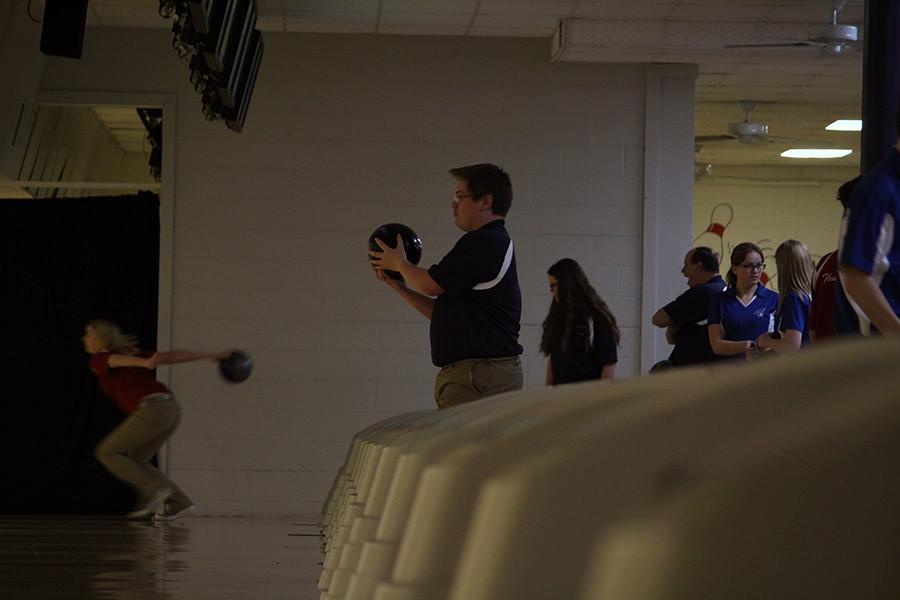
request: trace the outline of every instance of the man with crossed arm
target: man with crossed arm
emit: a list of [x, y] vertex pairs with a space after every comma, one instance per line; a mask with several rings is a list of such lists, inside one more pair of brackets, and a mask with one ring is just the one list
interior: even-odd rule
[[698, 247], [690, 249], [685, 257], [681, 272], [687, 279], [688, 290], [659, 310], [651, 317], [654, 326], [666, 328], [667, 341], [675, 346], [668, 360], [673, 368], [716, 361], [716, 357], [710, 346], [707, 327], [709, 301], [711, 297], [722, 292], [726, 287], [726, 283], [719, 274], [719, 257], [709, 247]]

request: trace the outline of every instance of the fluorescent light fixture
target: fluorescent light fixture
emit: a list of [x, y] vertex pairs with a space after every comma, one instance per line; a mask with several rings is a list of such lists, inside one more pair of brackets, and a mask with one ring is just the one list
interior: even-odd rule
[[781, 153], [781, 157], [792, 158], [818, 158], [823, 159], [844, 157], [852, 153], [852, 149], [790, 149]]
[[838, 131], [862, 131], [862, 121], [855, 119], [838, 119], [826, 126], [825, 130]]

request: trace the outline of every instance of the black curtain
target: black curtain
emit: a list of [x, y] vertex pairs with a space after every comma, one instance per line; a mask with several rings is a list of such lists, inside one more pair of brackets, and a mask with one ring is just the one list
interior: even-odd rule
[[156, 349], [158, 301], [159, 233], [159, 199], [154, 193], [132, 196], [0, 201], [0, 330], [5, 338], [0, 355], [0, 465], [0, 513], [39, 514], [110, 514], [126, 512], [135, 500], [129, 488], [109, 475], [92, 457], [95, 444], [125, 417], [115, 404], [99, 391], [81, 340], [87, 320], [106, 317], [139, 338], [142, 349]]

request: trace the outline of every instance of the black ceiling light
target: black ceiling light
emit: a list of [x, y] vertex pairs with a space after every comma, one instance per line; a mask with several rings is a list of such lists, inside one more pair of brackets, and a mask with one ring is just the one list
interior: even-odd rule
[[179, 56], [189, 63], [190, 80], [201, 97], [203, 115], [210, 120], [224, 120], [229, 128], [236, 131], [242, 131], [261, 62], [264, 47], [261, 33], [256, 29], [257, 11], [255, 0], [159, 0], [159, 14], [167, 18], [174, 18], [172, 44]]

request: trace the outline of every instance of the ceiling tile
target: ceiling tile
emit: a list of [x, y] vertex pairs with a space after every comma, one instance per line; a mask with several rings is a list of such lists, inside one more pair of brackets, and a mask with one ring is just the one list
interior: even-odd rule
[[380, 18], [380, 25], [399, 25], [403, 26], [416, 25], [447, 26], [449, 27], [460, 26], [468, 27], [472, 19], [471, 15], [463, 14], [444, 14], [406, 13], [383, 13]]
[[477, 0], [382, 0], [382, 12], [389, 13], [417, 13], [440, 14], [473, 14], [478, 4]]
[[[831, 23], [832, 13], [827, 2], [791, 2], [781, 6], [774, 7], [769, 16], [769, 21], [788, 21], [812, 23]], [[839, 16], [839, 22], [854, 23], [863, 21], [863, 5], [861, 1], [849, 3]]]
[[285, 31], [290, 32], [315, 33], [360, 34], [371, 33], [375, 33], [375, 24], [318, 23], [314, 22], [290, 21], [285, 20]]
[[281, 0], [281, 8], [286, 11], [299, 11], [303, 12], [307, 11], [316, 12], [338, 13], [349, 12], [353, 13], [360, 12], [377, 12], [379, 8], [379, 0]]
[[551, 35], [558, 25], [558, 19], [551, 16], [529, 15], [488, 15], [479, 13], [475, 19], [474, 26], [479, 27], [516, 29], [521, 28], [540, 29], [547, 32], [547, 35]]
[[619, 2], [580, 2], [573, 15], [577, 18], [589, 18], [623, 20], [641, 20], [646, 19], [661, 20], [667, 17], [673, 8], [673, 4], [653, 3], [640, 3], [630, 4]]
[[734, 21], [738, 22], [745, 21], [763, 21], [772, 10], [772, 6], [750, 4], [744, 5], [723, 2], [714, 4], [701, 5], [697, 4], [684, 4], [676, 6], [669, 12], [668, 19], [675, 20], [718, 21], [723, 22]]
[[313, 24], [320, 25], [351, 26], [356, 27], [369, 25], [374, 26], [377, 19], [377, 13], [367, 12], [331, 12], [285, 11], [284, 19], [286, 28], [290, 31], [291, 27], [295, 27], [299, 24], [309, 25]]
[[508, 37], [512, 38], [523, 37], [533, 37], [540, 38], [547, 37], [552, 33], [552, 29], [544, 27], [529, 28], [529, 27], [512, 28], [498, 27], [472, 27], [469, 32], [469, 35], [479, 37]]
[[527, 15], [533, 15], [563, 17], [571, 17], [577, 2], [569, 1], [507, 0], [482, 0], [478, 10], [479, 14], [520, 16]]
[[378, 26], [378, 33], [402, 35], [425, 35], [448, 36], [465, 36], [468, 31], [468, 25], [462, 26], [432, 25], [407, 25], [385, 24], [383, 23]]

